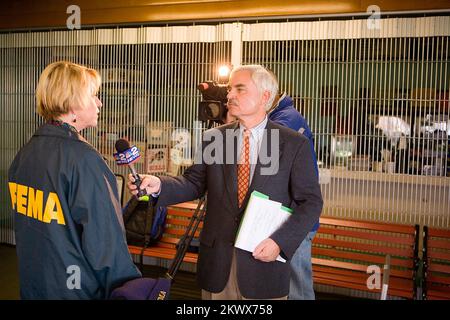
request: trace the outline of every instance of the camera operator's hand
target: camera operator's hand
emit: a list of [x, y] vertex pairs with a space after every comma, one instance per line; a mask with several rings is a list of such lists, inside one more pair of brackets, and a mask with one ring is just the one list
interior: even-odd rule
[[[161, 187], [161, 181], [158, 177], [151, 175], [140, 175], [142, 181], [140, 185], [140, 189], [145, 190], [147, 194], [159, 194]], [[137, 188], [138, 187], [134, 184], [135, 180], [132, 175], [133, 174], [129, 174], [128, 177], [128, 181], [127, 186], [131, 193], [136, 196], [138, 192]]]

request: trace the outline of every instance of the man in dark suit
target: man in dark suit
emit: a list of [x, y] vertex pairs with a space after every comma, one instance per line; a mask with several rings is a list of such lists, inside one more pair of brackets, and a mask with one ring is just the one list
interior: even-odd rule
[[[230, 76], [228, 99], [228, 113], [237, 118], [237, 122], [210, 129], [204, 133], [201, 150], [196, 157], [195, 163], [180, 177], [167, 177], [143, 176], [141, 187], [158, 198], [158, 207], [196, 199], [208, 192], [208, 205], [201, 237], [197, 274], [197, 279], [204, 299], [286, 299], [289, 292], [290, 264], [276, 261], [278, 254], [289, 260], [307, 234], [319, 218], [323, 203], [308, 139], [295, 131], [268, 121], [267, 114], [278, 91], [277, 81], [266, 69], [258, 65], [249, 65], [235, 68]], [[277, 231], [259, 244], [252, 253], [234, 247], [235, 238], [251, 192], [255, 190], [267, 195], [272, 200], [280, 202], [293, 210], [293, 214]], [[133, 194], [137, 192], [130, 175], [129, 188]]]

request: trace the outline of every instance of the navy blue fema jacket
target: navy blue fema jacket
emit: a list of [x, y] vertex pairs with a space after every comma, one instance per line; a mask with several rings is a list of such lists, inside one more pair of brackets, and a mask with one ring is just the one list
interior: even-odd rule
[[9, 188], [14, 218], [18, 260], [21, 299], [107, 299], [112, 290], [126, 281], [141, 276], [131, 258], [127, 248], [118, 196], [116, 178], [98, 152], [80, 136], [65, 125], [44, 124], [35, 133], [30, 140], [17, 154], [9, 169]]
[[[294, 130], [301, 133], [309, 139], [310, 145], [314, 161], [314, 165], [317, 175], [319, 174], [318, 170], [316, 154], [314, 148], [314, 138], [305, 118], [295, 109], [292, 98], [285, 93], [284, 93], [280, 99], [276, 108], [271, 111], [268, 116], [269, 120]], [[313, 227], [312, 231], [317, 231], [319, 227], [319, 221]]]

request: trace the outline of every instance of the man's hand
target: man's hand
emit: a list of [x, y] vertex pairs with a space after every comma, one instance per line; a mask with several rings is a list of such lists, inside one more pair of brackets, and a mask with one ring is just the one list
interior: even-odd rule
[[264, 262], [270, 262], [275, 261], [278, 256], [280, 253], [280, 248], [277, 244], [276, 242], [269, 238], [268, 238], [264, 240], [259, 244], [258, 245], [253, 252], [253, 256], [254, 258]]
[[[151, 175], [140, 175], [140, 176], [142, 180], [140, 187], [140, 189], [145, 190], [148, 195], [155, 193], [159, 193], [160, 191], [161, 186], [161, 182], [159, 178], [155, 176]], [[128, 174], [128, 181], [127, 186], [131, 193], [136, 196], [138, 192], [137, 187], [134, 183], [135, 179], [133, 178], [132, 174]]]

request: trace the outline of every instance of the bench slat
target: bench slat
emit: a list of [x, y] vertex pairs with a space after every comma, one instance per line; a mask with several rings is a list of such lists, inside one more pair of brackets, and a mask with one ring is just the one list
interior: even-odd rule
[[433, 228], [428, 228], [428, 236], [431, 237], [439, 237], [443, 238], [450, 239], [450, 230], [445, 229]]
[[339, 240], [332, 240], [332, 239], [317, 237], [317, 236], [313, 239], [313, 243], [324, 245], [328, 245], [334, 247], [339, 247], [352, 249], [359, 250], [366, 252], [389, 254], [395, 256], [402, 256], [410, 258], [414, 257], [414, 252], [412, 248], [393, 248], [370, 244], [353, 242], [349, 241]]
[[450, 252], [434, 251], [428, 251], [427, 253], [428, 257], [432, 259], [436, 259], [448, 261], [450, 262]]
[[[341, 282], [335, 280], [319, 278], [318, 277], [314, 277], [314, 282], [334, 286], [347, 288], [352, 289], [377, 293], [379, 293], [382, 291], [380, 289], [376, 289], [372, 290], [368, 289], [367, 286], [356, 284], [349, 283], [345, 283], [345, 285]], [[394, 296], [402, 297], [411, 299], [413, 295], [412, 293], [399, 290], [391, 289], [390, 288], [388, 294]]]
[[[341, 274], [337, 275], [335, 271], [325, 268], [324, 269], [315, 271], [314, 275], [321, 278], [326, 278], [335, 280], [339, 280], [341, 282], [346, 282], [364, 285], [368, 286], [367, 285], [367, 281], [370, 276], [370, 274], [359, 272], [352, 272], [348, 274]], [[412, 296], [413, 290], [413, 283], [403, 278], [395, 278], [390, 276], [389, 283], [389, 287], [393, 289], [401, 290], [409, 292]]]
[[446, 276], [439, 276], [435, 274], [432, 274], [428, 276], [428, 279], [429, 283], [438, 283], [443, 284], [450, 285], [450, 277]]
[[436, 263], [432, 263], [432, 264], [428, 266], [427, 271], [436, 272], [440, 272], [449, 274], [450, 277], [450, 265], [445, 265]]
[[427, 286], [427, 299], [431, 300], [435, 300], [439, 299], [440, 300], [446, 300], [450, 299], [450, 287], [447, 287], [439, 285], [435, 285], [431, 284], [433, 285]]
[[[360, 279], [360, 281], [364, 280], [364, 283], [370, 275], [365, 272], [358, 271], [343, 269], [335, 268], [331, 267], [318, 265], [314, 264], [313, 267], [313, 273], [315, 274], [319, 272], [331, 274], [335, 274], [347, 276], [356, 277]], [[397, 287], [402, 288], [413, 288], [413, 283], [414, 282], [410, 281], [411, 275], [407, 277], [399, 277], [394, 275], [390, 275], [390, 280], [392, 279], [396, 284]], [[381, 269], [381, 273], [383, 273], [384, 269]]]
[[[167, 228], [164, 233], [164, 234], [173, 235], [179, 235], [180, 237], [185, 234], [185, 229], [183, 229]], [[199, 237], [200, 232], [198, 231], [196, 231], [194, 235], [196, 236], [194, 237]]]
[[169, 206], [168, 209], [177, 209], [181, 208], [182, 209], [186, 209], [194, 211], [197, 208], [198, 204], [199, 203], [193, 202], [183, 202], [185, 203], [181, 203], [174, 205]]
[[383, 223], [377, 223], [366, 221], [355, 220], [345, 219], [329, 218], [321, 217], [320, 220], [320, 224], [342, 226], [381, 231], [386, 231], [399, 233], [410, 234], [415, 234], [415, 227], [413, 226], [393, 224]]
[[[333, 258], [353, 259], [365, 262], [378, 263], [376, 264], [384, 265], [385, 261], [385, 256], [377, 256], [368, 254], [360, 253], [348, 252], [341, 250], [323, 248], [317, 247], [312, 247], [312, 255], [318, 255], [327, 256]], [[409, 260], [394, 258], [391, 257], [391, 266], [401, 267], [413, 269], [413, 261]]]
[[323, 227], [321, 226], [318, 231], [322, 234], [327, 234], [343, 236], [355, 238], [359, 238], [364, 239], [373, 240], [390, 243], [395, 243], [407, 245], [414, 245], [414, 236], [410, 235], [407, 237], [401, 237], [383, 234], [379, 234], [357, 231], [349, 230], [333, 228], [329, 227]]
[[427, 293], [427, 300], [450, 300], [450, 294], [446, 294], [438, 291], [430, 291], [428, 292]]
[[[340, 261], [323, 259], [317, 258], [312, 258], [312, 262], [314, 266], [314, 264], [331, 267], [358, 271], [366, 273], [368, 265], [362, 265], [348, 262], [344, 262]], [[408, 271], [403, 271], [392, 269], [390, 271], [390, 275], [395, 276], [407, 278], [411, 278], [412, 276], [412, 272]]]
[[[180, 219], [169, 217], [167, 218], [166, 219], [166, 226], [178, 226], [186, 228], [189, 224], [190, 223], [190, 219]], [[201, 229], [203, 226], [203, 222], [201, 222], [200, 221], [198, 229], [199, 228]]]
[[168, 208], [167, 217], [180, 217], [191, 218], [193, 214], [194, 213], [189, 211], [183, 210], [169, 210]]
[[427, 244], [428, 247], [431, 248], [449, 249], [450, 251], [450, 241], [441, 240], [435, 239], [428, 239]]

